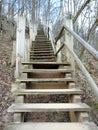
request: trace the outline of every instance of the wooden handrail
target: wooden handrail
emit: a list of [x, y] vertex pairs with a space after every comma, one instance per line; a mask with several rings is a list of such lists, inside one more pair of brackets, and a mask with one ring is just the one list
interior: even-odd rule
[[97, 51], [90, 45], [89, 44], [88, 42], [87, 42], [82, 38], [75, 32], [73, 30], [69, 29], [69, 27], [65, 25], [64, 24], [59, 34], [56, 39], [55, 44], [56, 44], [58, 40], [59, 40], [62, 35], [62, 33], [64, 30], [64, 29], [70, 33], [78, 42], [79, 40], [79, 43], [92, 55], [97, 61], [98, 59], [98, 51]]
[[[85, 67], [81, 61], [78, 57], [73, 50], [71, 50], [69, 46], [65, 43], [64, 44], [68, 50], [71, 54], [78, 65], [80, 69], [85, 76], [89, 84], [89, 85], [93, 91], [96, 97], [98, 98], [98, 87], [93, 79], [89, 73], [86, 69]], [[69, 28], [68, 26], [64, 25], [61, 30], [59, 34], [56, 39], [55, 44], [57, 43], [57, 42], [61, 37], [64, 30], [68, 31], [75, 39], [79, 41], [79, 44], [80, 42], [82, 46], [83, 45], [86, 50], [88, 50], [89, 53], [92, 54], [93, 57], [97, 60], [98, 60], [98, 51], [97, 51], [83, 39], [76, 33], [74, 31], [70, 29]], [[61, 46], [56, 53], [60, 52], [61, 50], [64, 46], [63, 47]]]
[[53, 44], [57, 44], [57, 42], [60, 38], [64, 30], [64, 26], [63, 26], [60, 32], [56, 38], [55, 43]]
[[73, 50], [70, 49], [66, 43], [64, 43], [64, 44], [73, 57], [80, 69], [85, 76], [89, 84], [89, 85], [93, 91], [96, 97], [98, 98], [98, 87], [93, 79], [89, 73], [86, 69], [82, 62], [81, 61], [78, 57]]
[[64, 45], [64, 42], [60, 47], [55, 54], [57, 56], [58, 53], [63, 49]]

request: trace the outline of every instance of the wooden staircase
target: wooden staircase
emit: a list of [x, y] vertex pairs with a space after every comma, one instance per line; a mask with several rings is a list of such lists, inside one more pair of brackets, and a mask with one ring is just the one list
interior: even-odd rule
[[[72, 75], [73, 70], [71, 68], [70, 63], [66, 62], [64, 63], [60, 63], [56, 62], [56, 58], [53, 51], [51, 44], [51, 43], [45, 35], [43, 30], [41, 29], [42, 30], [38, 30], [37, 35], [35, 39], [36, 40], [32, 42], [32, 47], [30, 53], [30, 62], [24, 62], [21, 64], [25, 67], [20, 71], [22, 72], [22, 76], [18, 79], [16, 79], [16, 81], [12, 86], [12, 91], [15, 96], [16, 96], [15, 103], [10, 106], [8, 110], [8, 112], [14, 113], [14, 123], [13, 123], [6, 125], [5, 130], [40, 130], [70, 130], [98, 130], [98, 128], [94, 123], [90, 122], [89, 121], [89, 117], [90, 107], [86, 104], [81, 102], [81, 97], [82, 91], [78, 88], [76, 88], [75, 81]], [[36, 111], [39, 115], [39, 112], [45, 113], [43, 112], [67, 112], [67, 113], [69, 117], [69, 122], [39, 122], [24, 122], [24, 113], [35, 113]], [[64, 103], [49, 103], [51, 102], [45, 103], [41, 103], [43, 102], [37, 103], [28, 103], [25, 101], [25, 97], [31, 95], [52, 95], [50, 96], [57, 95], [64, 95], [67, 97], [68, 101]]]

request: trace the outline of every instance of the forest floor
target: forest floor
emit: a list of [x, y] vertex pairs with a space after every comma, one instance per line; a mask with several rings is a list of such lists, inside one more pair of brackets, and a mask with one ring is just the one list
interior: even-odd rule
[[[12, 121], [13, 117], [13, 115], [7, 112], [8, 107], [14, 102], [14, 97], [11, 92], [11, 85], [13, 81], [14, 83], [14, 72], [15, 68], [12, 68], [11, 65], [11, 60], [13, 44], [9, 39], [9, 38], [4, 37], [0, 37], [0, 130], [3, 128], [5, 124]], [[81, 72], [76, 65], [77, 70], [78, 70], [76, 74], [76, 80], [77, 86], [80, 86], [83, 91], [82, 100], [87, 103], [92, 107], [92, 111], [90, 114], [90, 120], [92, 120], [98, 123], [98, 103], [95, 98], [93, 94], [92, 94], [88, 84], [85, 78]], [[39, 116], [38, 114], [37, 116], [36, 112], [32, 118], [36, 122], [35, 117], [37, 117], [37, 121], [66, 121], [65, 119], [65, 115], [64, 113], [58, 114], [60, 113], [56, 113], [46, 114], [46, 112], [43, 116], [40, 112], [40, 119]], [[89, 71], [92, 75], [95, 80], [98, 85], [98, 73], [95, 72], [98, 72], [98, 64], [96, 61], [92, 61], [87, 65], [85, 64], [86, 68], [87, 67]], [[52, 96], [54, 97], [49, 96], [44, 98], [42, 97], [39, 98], [43, 100], [43, 102], [48, 102], [48, 100], [51, 102], [55, 101], [58, 102], [59, 100], [63, 102], [64, 102], [67, 100], [66, 97], [65, 98], [63, 94], [61, 97], [57, 96], [58, 97]], [[40, 102], [37, 97], [34, 99]], [[33, 98], [35, 97], [31, 97], [31, 99]], [[84, 62], [85, 63], [85, 60]], [[80, 80], [81, 79], [83, 80]], [[66, 115], [67, 117], [67, 114]]]
[[11, 64], [10, 66], [11, 61], [12, 49], [12, 44], [13, 44], [9, 39], [9, 38], [2, 36], [4, 37], [0, 37], [0, 127], [2, 128], [6, 122], [7, 124], [8, 120], [10, 122], [12, 119], [12, 115], [9, 113], [7, 113], [7, 108], [11, 105], [14, 100], [14, 98], [11, 93], [11, 84], [13, 80], [14, 82], [14, 68], [11, 68]]

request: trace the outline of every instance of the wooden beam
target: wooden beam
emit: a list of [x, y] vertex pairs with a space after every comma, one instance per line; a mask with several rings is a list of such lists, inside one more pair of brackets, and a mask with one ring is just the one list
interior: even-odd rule
[[56, 45], [58, 40], [59, 40], [64, 30], [64, 28], [63, 26], [60, 32], [56, 38], [54, 45], [55, 44]]
[[58, 53], [63, 49], [64, 45], [63, 43], [60, 48], [59, 48], [55, 54], [57, 56]]

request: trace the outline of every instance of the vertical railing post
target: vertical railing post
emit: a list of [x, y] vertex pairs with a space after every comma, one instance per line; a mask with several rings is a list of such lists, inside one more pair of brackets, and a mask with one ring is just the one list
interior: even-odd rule
[[21, 63], [22, 62], [25, 60], [25, 17], [21, 16], [20, 15], [18, 21], [17, 25], [17, 29], [16, 44], [16, 69], [15, 76], [16, 78], [20, 77], [20, 73]]
[[30, 42], [30, 49], [32, 45], [32, 43], [33, 39], [34, 41], [33, 30], [33, 26], [30, 22], [29, 25], [29, 30]]
[[[57, 62], [61, 62], [62, 58], [61, 51], [57, 54]], [[58, 50], [61, 46], [61, 44], [60, 39], [59, 39], [56, 46], [56, 51], [58, 51]]]
[[[73, 41], [73, 37], [69, 32], [65, 30], [65, 41], [68, 46], [71, 50], [73, 50], [74, 42]], [[75, 69], [75, 65], [74, 60], [72, 56], [68, 50], [66, 48], [66, 53], [67, 61], [71, 63], [71, 66], [74, 71]], [[66, 18], [65, 22], [68, 27], [70, 27], [73, 31], [73, 22], [71, 18]]]

